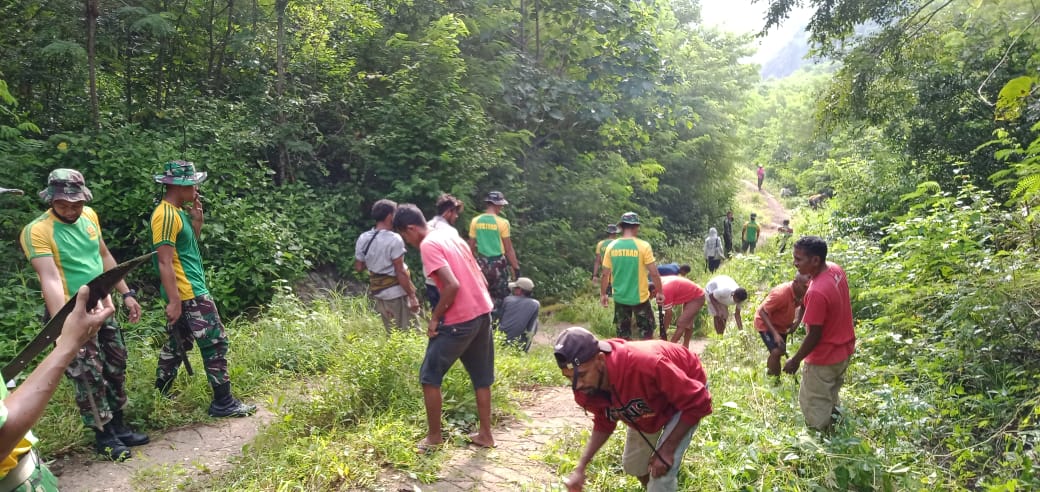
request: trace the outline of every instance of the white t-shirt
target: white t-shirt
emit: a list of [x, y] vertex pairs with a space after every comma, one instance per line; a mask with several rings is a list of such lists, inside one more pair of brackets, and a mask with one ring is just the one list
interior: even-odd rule
[[[364, 263], [369, 272], [384, 275], [395, 275], [395, 268], [392, 262], [405, 254], [405, 247], [403, 239], [394, 231], [372, 229], [362, 234], [357, 240], [355, 252], [355, 259]], [[374, 297], [385, 300], [391, 300], [407, 295], [402, 286], [397, 285], [377, 293]], [[364, 253], [367, 247], [367, 254]]]
[[[731, 277], [724, 275], [720, 275], [710, 279], [704, 288], [706, 295], [710, 295], [717, 301], [726, 306], [731, 306], [737, 304], [733, 296], [734, 291], [740, 287]], [[711, 302], [707, 302], [709, 311], [713, 315], [719, 315], [725, 313], [716, 313], [714, 307]]]

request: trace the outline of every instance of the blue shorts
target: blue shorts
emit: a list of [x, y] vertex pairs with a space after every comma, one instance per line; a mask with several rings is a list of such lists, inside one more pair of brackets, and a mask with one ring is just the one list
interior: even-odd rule
[[[769, 352], [779, 348], [768, 331], [759, 332], [760, 336], [761, 337]], [[785, 344], [787, 343], [788, 333], [782, 334], [782, 338]]]
[[461, 361], [468, 374], [475, 389], [489, 387], [494, 381], [494, 347], [492, 335], [490, 314], [485, 314], [468, 321], [451, 325], [439, 325], [436, 337], [430, 338], [420, 372], [420, 384], [440, 387], [444, 376], [457, 360]]

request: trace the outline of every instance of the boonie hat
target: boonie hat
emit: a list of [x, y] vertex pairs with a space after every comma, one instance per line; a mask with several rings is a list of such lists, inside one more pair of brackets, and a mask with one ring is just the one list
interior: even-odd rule
[[192, 186], [200, 184], [206, 180], [208, 176], [206, 172], [197, 172], [193, 162], [178, 160], [165, 162], [163, 173], [154, 176], [154, 180], [159, 183], [171, 185], [184, 186]]
[[71, 202], [92, 201], [92, 192], [86, 187], [84, 177], [79, 171], [72, 169], [66, 169], [62, 168], [53, 170], [48, 177], [47, 187], [43, 190], [39, 192], [39, 197], [44, 201], [49, 203], [57, 199], [66, 200]]
[[609, 224], [606, 229], [607, 234], [616, 234], [619, 232], [618, 228], [616, 224]]
[[612, 349], [609, 343], [597, 339], [595, 335], [583, 328], [575, 326], [566, 329], [557, 337], [554, 349], [554, 355], [560, 368], [570, 367], [574, 370], [572, 378], [572, 389], [576, 388], [578, 377], [577, 367], [581, 364], [589, 361], [601, 352], [611, 353]]
[[527, 292], [533, 291], [534, 285], [533, 281], [526, 277], [520, 277], [514, 282], [509, 282], [508, 286], [511, 289], [515, 288], [519, 288]]
[[492, 203], [496, 205], [507, 205], [508, 201], [505, 199], [504, 194], [499, 191], [490, 191], [487, 195], [484, 202]]
[[0, 194], [2, 194], [11, 193], [21, 195], [25, 193], [22, 190], [18, 189], [11, 189], [0, 187]]
[[629, 224], [638, 225], [640, 224], [640, 220], [638, 216], [635, 212], [627, 212], [622, 215], [620, 222], [624, 224]]
[[751, 213], [750, 216], [751, 219], [755, 219], [757, 216], [757, 214], [755, 213]]

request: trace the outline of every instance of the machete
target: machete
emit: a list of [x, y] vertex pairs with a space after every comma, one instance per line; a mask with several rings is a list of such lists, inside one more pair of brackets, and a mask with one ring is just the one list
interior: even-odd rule
[[[60, 334], [67, 316], [74, 310], [76, 302], [75, 292], [72, 297], [46, 324], [41, 332], [9, 363], [0, 372], [4, 381], [8, 381], [27, 367], [32, 361], [37, 356], [53, 343]], [[155, 251], [124, 262], [97, 276], [87, 284], [90, 291], [89, 295], [88, 306], [96, 306], [99, 301], [109, 294], [116, 284], [124, 278], [129, 273], [151, 259]]]

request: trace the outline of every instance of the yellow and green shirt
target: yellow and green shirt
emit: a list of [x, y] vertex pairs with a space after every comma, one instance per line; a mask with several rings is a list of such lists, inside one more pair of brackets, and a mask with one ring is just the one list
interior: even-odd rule
[[[191, 226], [191, 219], [187, 212], [164, 199], [154, 211], [151, 218], [152, 238], [153, 250], [162, 245], [169, 245], [174, 247], [173, 268], [179, 295], [182, 302], [203, 295], [209, 294], [205, 281], [204, 271], [200, 251], [194, 230]], [[165, 290], [162, 286], [160, 290], [164, 298], [168, 300]]]
[[504, 254], [504, 248], [502, 238], [510, 238], [510, 225], [508, 220], [493, 214], [484, 213], [476, 217], [471, 221], [469, 235], [476, 240], [478, 254], [485, 257], [496, 257]]
[[610, 243], [616, 239], [608, 238], [602, 240], [598, 242], [595, 248], [595, 255], [602, 257], [603, 253]]
[[[32, 446], [37, 440], [30, 430], [20, 441], [11, 452], [8, 456], [4, 456], [0, 462], [0, 478], [5, 477], [18, 463], [21, 456], [29, 452]], [[2, 400], [6, 398], [8, 391], [5, 384], [0, 381], [0, 428], [5, 424], [8, 416], [8, 411]]]
[[637, 305], [649, 300], [648, 276], [648, 266], [656, 261], [649, 243], [637, 238], [619, 238], [607, 247], [603, 257], [602, 266], [611, 270], [614, 301], [624, 305]]
[[20, 241], [23, 250], [30, 261], [40, 257], [52, 257], [58, 269], [67, 301], [78, 289], [103, 272], [104, 268], [100, 252], [101, 230], [96, 212], [91, 207], [84, 207], [83, 212], [76, 222], [69, 224], [62, 221], [50, 209], [23, 228]]

